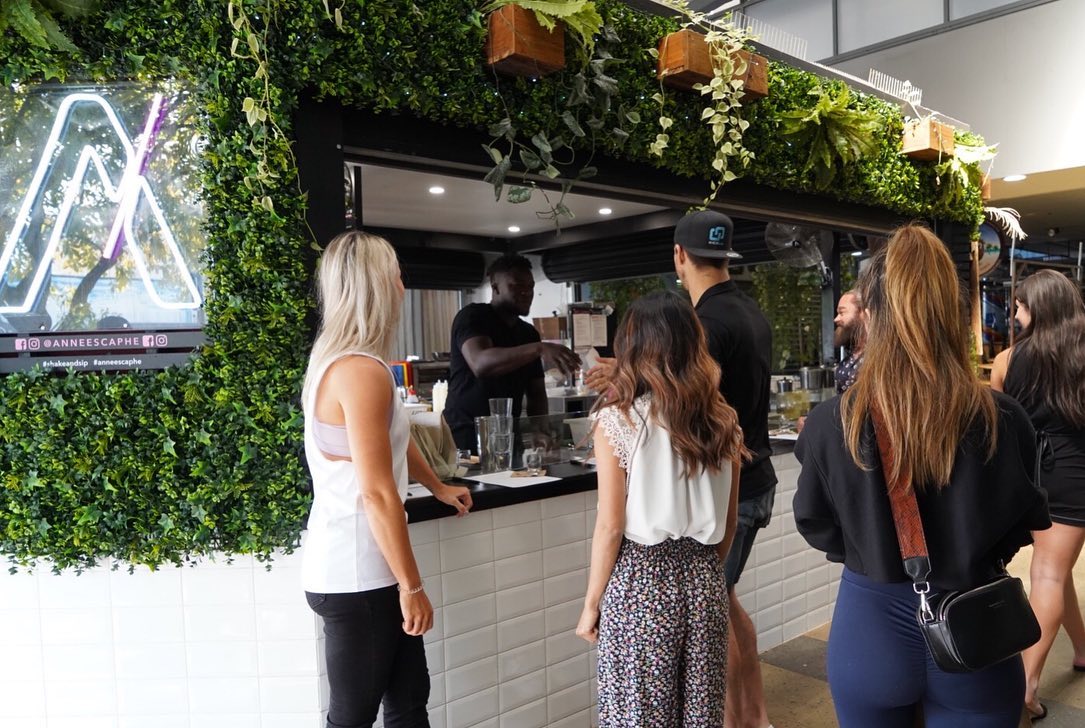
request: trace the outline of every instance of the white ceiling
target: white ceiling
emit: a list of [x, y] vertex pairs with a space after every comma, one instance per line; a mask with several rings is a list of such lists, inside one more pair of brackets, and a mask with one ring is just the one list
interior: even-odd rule
[[[542, 190], [536, 189], [530, 201], [518, 204], [495, 200], [494, 187], [480, 180], [364, 164], [362, 168], [363, 225], [370, 226], [454, 233], [513, 239], [534, 233], [554, 230], [554, 221], [536, 215], [548, 209]], [[662, 207], [614, 200], [572, 192], [563, 200], [574, 215], [573, 220], [562, 219], [561, 226], [565, 228], [643, 214], [666, 209]], [[431, 186], [440, 186], [446, 191], [436, 196], [428, 191]], [[546, 191], [555, 204], [561, 193]], [[608, 217], [599, 213], [600, 208], [609, 208], [613, 211]], [[521, 229], [513, 234], [507, 228], [514, 225]]]
[[1085, 167], [1029, 174], [1026, 179], [1018, 182], [1006, 182], [1000, 179], [992, 181], [992, 199], [987, 205], [1015, 208], [1021, 215], [1022, 228], [1030, 236], [1023, 244], [1026, 248], [1039, 242], [1069, 244], [1076, 250], [1077, 241], [1085, 241]]

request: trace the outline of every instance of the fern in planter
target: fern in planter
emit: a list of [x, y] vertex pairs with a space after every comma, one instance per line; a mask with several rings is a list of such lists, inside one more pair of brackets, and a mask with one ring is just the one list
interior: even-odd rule
[[983, 162], [990, 162], [997, 154], [997, 145], [987, 145], [982, 137], [970, 132], [954, 130], [954, 155], [946, 157], [935, 166], [936, 180], [940, 189], [940, 202], [946, 210], [967, 204], [966, 198], [968, 194], [975, 194], [983, 186], [985, 175], [980, 166]]
[[555, 30], [558, 21], [563, 21], [577, 40], [577, 47], [581, 49], [586, 57], [590, 57], [594, 49], [594, 37], [603, 26], [603, 20], [592, 0], [490, 0], [481, 10], [482, 15], [487, 15], [507, 5], [516, 5], [533, 12], [540, 25], [551, 32]]
[[878, 149], [878, 138], [884, 131], [885, 122], [880, 116], [871, 111], [854, 108], [855, 96], [843, 82], [817, 85], [808, 93], [817, 99], [811, 108], [786, 112], [780, 115], [780, 133], [787, 141], [809, 150], [802, 172], [813, 174], [815, 189], [826, 190], [832, 183], [839, 167], [851, 165], [872, 154]]

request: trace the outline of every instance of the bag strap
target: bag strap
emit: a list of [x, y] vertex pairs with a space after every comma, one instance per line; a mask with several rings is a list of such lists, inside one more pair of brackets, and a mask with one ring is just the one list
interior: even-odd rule
[[885, 477], [899, 547], [905, 571], [911, 579], [916, 592], [924, 597], [929, 590], [930, 560], [915, 492], [912, 486], [910, 473], [904, 472], [890, 483], [889, 476], [895, 462], [895, 454], [887, 435], [884, 419], [878, 410], [871, 413], [883, 472]]

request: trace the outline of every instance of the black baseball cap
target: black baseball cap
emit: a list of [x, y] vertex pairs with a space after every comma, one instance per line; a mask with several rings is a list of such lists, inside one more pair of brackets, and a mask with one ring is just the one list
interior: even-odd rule
[[688, 214], [681, 218], [675, 229], [674, 242], [692, 254], [706, 258], [724, 258], [734, 260], [740, 260], [743, 256], [732, 249], [734, 225], [731, 219], [722, 213], [712, 210], [700, 210]]

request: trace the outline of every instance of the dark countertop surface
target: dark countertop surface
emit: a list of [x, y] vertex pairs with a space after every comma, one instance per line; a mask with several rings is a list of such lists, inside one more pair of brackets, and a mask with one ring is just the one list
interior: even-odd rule
[[[558, 481], [516, 488], [511, 488], [481, 483], [461, 478], [448, 482], [469, 487], [473, 501], [472, 512], [480, 511], [596, 489], [597, 485], [595, 468], [572, 463], [559, 463], [546, 465], [547, 476], [562, 478]], [[455, 515], [455, 509], [438, 501], [431, 496], [407, 499], [405, 506], [410, 524]]]
[[[559, 463], [546, 466], [548, 476], [558, 477], [563, 480], [518, 488], [511, 488], [481, 483], [461, 478], [449, 482], [470, 487], [472, 495], [474, 512], [597, 489], [596, 472], [594, 468], [573, 463]], [[409, 498], [405, 504], [409, 522], [416, 523], [455, 515], [455, 509], [438, 501], [431, 496]], [[787, 454], [793, 452], [794, 442], [772, 440], [773, 456]]]

